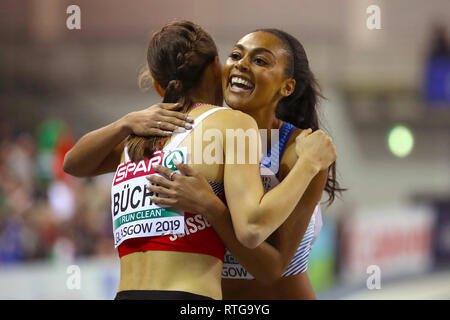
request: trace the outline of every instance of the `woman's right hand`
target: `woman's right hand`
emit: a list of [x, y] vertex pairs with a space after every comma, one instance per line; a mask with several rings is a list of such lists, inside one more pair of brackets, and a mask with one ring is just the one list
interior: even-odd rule
[[174, 174], [172, 170], [163, 166], [155, 166], [154, 169], [162, 176], [151, 175], [147, 178], [152, 184], [147, 188], [158, 195], [162, 195], [166, 197], [152, 196], [153, 203], [164, 205], [170, 205], [187, 212], [196, 213], [200, 214], [212, 222], [219, 212], [223, 212], [226, 208], [222, 201], [215, 194], [211, 186], [205, 177], [187, 164], [179, 163], [173, 163], [182, 174]]
[[181, 107], [181, 104], [177, 103], [176, 104], [170, 103], [158, 103], [140, 111], [132, 112], [123, 117], [124, 125], [130, 132], [130, 134], [134, 134], [138, 136], [169, 136], [178, 128], [191, 129], [190, 123], [193, 123], [193, 119], [186, 114], [181, 112], [175, 111]]
[[327, 169], [337, 158], [336, 150], [331, 138], [327, 135], [321, 130], [317, 130], [311, 134], [312, 129], [304, 129], [296, 138], [296, 152], [299, 158], [305, 159], [313, 164], [319, 171]]

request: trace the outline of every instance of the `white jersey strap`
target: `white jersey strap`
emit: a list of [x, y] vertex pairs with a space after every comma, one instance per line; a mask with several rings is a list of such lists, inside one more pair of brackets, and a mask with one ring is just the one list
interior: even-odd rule
[[124, 151], [124, 157], [125, 163], [127, 163], [131, 161], [131, 160], [128, 153], [128, 148], [127, 144], [125, 144]]
[[163, 152], [168, 150], [172, 150], [178, 147], [178, 146], [190, 133], [193, 129], [207, 117], [217, 111], [222, 110], [228, 110], [231, 108], [223, 107], [218, 107], [209, 110], [205, 112], [195, 119], [191, 129], [184, 131], [186, 132], [178, 133], [174, 133], [170, 142], [163, 148]]
[[[213, 113], [220, 110], [229, 110], [232, 108], [226, 107], [218, 107], [209, 110], [205, 112], [195, 119], [191, 129], [187, 130], [184, 132], [178, 133], [174, 133], [171, 140], [168, 145], [164, 147], [163, 151], [175, 149], [200, 122]], [[124, 151], [124, 157], [125, 163], [131, 161], [130, 157], [129, 157], [127, 144], [125, 144]]]

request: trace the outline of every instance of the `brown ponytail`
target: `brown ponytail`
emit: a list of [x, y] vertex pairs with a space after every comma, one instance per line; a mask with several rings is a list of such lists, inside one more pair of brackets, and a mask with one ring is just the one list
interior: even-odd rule
[[[203, 74], [203, 72], [209, 64], [213, 62], [218, 53], [216, 46], [210, 35], [199, 26], [191, 22], [182, 20], [169, 23], [153, 35], [148, 48], [147, 57], [148, 68], [154, 80], [166, 91], [163, 100], [164, 103], [181, 103], [182, 107], [180, 112], [187, 112], [193, 104], [192, 100], [189, 96], [189, 90], [197, 85]], [[151, 157], [155, 151], [162, 148], [167, 138], [158, 136], [142, 137], [131, 134], [127, 142], [128, 147], [128, 151], [131, 161], [136, 162], [148, 157]], [[145, 79], [148, 85], [148, 79], [144, 76], [140, 76], [139, 82]]]

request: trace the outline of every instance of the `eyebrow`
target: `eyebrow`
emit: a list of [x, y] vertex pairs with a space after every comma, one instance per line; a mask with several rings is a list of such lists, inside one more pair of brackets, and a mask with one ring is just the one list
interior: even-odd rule
[[[252, 51], [256, 53], [265, 52], [271, 54], [275, 59], [275, 56], [273, 52], [265, 48], [259, 47], [256, 48], [252, 50]], [[245, 47], [244, 46], [240, 44], [236, 44], [234, 47], [244, 51], [245, 49]]]

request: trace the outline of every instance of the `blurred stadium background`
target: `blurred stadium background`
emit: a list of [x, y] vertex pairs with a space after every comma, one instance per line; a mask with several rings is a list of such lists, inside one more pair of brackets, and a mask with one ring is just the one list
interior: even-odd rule
[[[202, 25], [215, 38], [223, 62], [234, 43], [245, 34], [259, 27], [276, 27], [292, 33], [303, 43], [315, 73], [327, 98], [321, 106], [322, 125], [335, 141], [339, 155], [337, 166], [341, 185], [350, 189], [328, 209], [323, 205], [324, 228], [312, 251], [309, 273], [318, 297], [324, 299], [450, 299], [450, 44], [450, 2], [446, 0], [423, 1], [419, 0], [289, 0], [167, 1], [137, 0], [127, 3], [117, 0], [75, 1], [55, 0], [3, 0], [0, 5], [0, 249], [0, 299], [112, 299], [116, 293], [119, 274], [119, 261], [113, 246], [110, 217], [110, 175], [89, 179], [77, 179], [62, 173], [61, 166], [65, 152], [85, 133], [115, 120], [129, 112], [142, 109], [160, 100], [153, 92], [141, 93], [137, 86], [137, 74], [145, 62], [146, 49], [152, 32], [174, 18], [185, 18]], [[81, 30], [68, 30], [66, 9], [73, 3], [81, 8]], [[366, 25], [369, 5], [377, 5], [381, 10], [381, 29], [369, 30]], [[81, 288], [70, 287], [71, 265], [80, 266]], [[381, 276], [379, 286], [373, 287], [378, 270]]]

